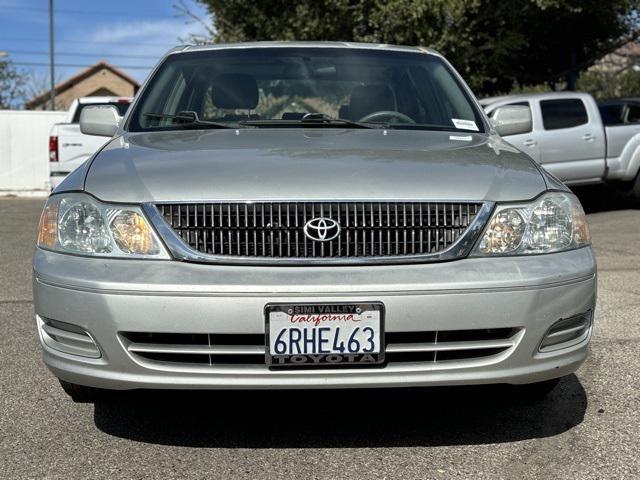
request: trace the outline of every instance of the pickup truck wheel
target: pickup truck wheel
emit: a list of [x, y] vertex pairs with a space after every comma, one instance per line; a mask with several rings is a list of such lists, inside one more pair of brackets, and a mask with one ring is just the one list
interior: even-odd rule
[[67, 382], [62, 380], [59, 380], [61, 386], [67, 395], [69, 395], [74, 402], [79, 403], [89, 403], [101, 400], [107, 397], [110, 391], [102, 389], [84, 386]]
[[639, 172], [636, 177], [632, 187], [632, 193], [635, 198], [640, 200], [640, 172]]

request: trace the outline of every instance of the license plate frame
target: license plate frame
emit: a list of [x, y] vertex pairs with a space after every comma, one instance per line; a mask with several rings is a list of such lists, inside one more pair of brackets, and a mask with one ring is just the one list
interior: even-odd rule
[[[289, 368], [304, 368], [308, 369], [331, 368], [337, 368], [378, 367], [385, 363], [385, 308], [383, 303], [379, 301], [360, 301], [356, 302], [322, 302], [312, 303], [308, 302], [294, 303], [269, 303], [264, 307], [265, 329], [265, 362], [270, 369]], [[291, 310], [295, 311], [296, 307], [310, 308], [347, 307], [354, 309], [360, 308], [362, 314], [371, 311], [378, 311], [379, 327], [378, 331], [379, 353], [343, 353], [315, 354], [313, 359], [311, 354], [302, 355], [296, 354], [279, 355], [271, 353], [271, 335], [270, 322], [271, 314], [275, 312], [283, 312], [289, 316]], [[308, 361], [300, 362], [282, 357], [295, 357], [306, 357]], [[341, 361], [336, 361], [336, 356], [342, 356]]]

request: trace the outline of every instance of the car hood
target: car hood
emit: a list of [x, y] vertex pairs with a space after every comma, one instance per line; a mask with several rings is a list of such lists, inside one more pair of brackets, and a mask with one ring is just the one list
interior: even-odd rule
[[534, 197], [546, 189], [544, 178], [531, 159], [495, 136], [449, 132], [369, 129], [270, 129], [235, 129], [133, 133], [128, 133], [109, 142], [88, 167], [84, 183], [85, 189], [102, 200], [134, 203], [167, 201], [256, 200], [403, 199], [493, 201], [524, 200]]

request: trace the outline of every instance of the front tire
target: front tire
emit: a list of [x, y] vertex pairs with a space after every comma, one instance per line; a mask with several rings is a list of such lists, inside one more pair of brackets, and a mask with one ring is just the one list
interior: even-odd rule
[[61, 386], [67, 395], [76, 403], [89, 403], [99, 401], [107, 397], [110, 391], [102, 389], [75, 384], [61, 380], [59, 380]]

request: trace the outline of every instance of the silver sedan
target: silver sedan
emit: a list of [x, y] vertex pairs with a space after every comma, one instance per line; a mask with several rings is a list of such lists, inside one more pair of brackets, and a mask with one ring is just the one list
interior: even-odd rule
[[499, 137], [497, 131], [529, 128], [517, 108], [499, 125], [491, 125], [462, 79], [439, 53], [422, 48], [332, 43], [259, 43], [178, 48], [168, 53], [157, 66], [123, 119], [109, 106], [85, 108], [80, 121], [83, 133], [112, 137], [103, 148], [65, 180], [51, 195], [42, 213], [33, 265], [35, 310], [45, 363], [75, 400], [90, 399], [109, 390], [144, 388], [217, 389], [383, 387], [497, 383], [528, 384], [531, 391], [546, 392], [563, 376], [575, 371], [586, 357], [596, 299], [596, 266], [584, 213], [577, 199], [565, 186]]

